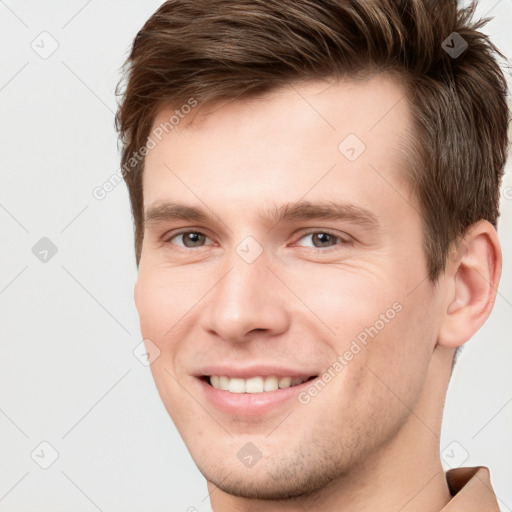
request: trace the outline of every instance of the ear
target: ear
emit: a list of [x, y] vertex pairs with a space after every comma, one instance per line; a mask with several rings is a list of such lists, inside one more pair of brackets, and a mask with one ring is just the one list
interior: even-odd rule
[[483, 220], [476, 223], [469, 228], [447, 264], [445, 275], [447, 280], [445, 309], [439, 333], [438, 344], [444, 346], [454, 348], [461, 346], [472, 337], [485, 322], [489, 316], [495, 302], [499, 280], [501, 275], [502, 259], [501, 249], [495, 228], [487, 221]]

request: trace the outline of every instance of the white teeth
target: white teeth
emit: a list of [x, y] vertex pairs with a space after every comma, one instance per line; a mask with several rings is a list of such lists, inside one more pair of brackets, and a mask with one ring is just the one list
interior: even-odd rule
[[264, 386], [264, 391], [273, 391], [278, 389], [278, 381], [277, 377], [271, 376], [265, 378]]
[[279, 378], [275, 376], [269, 376], [265, 377], [257, 376], [246, 379], [240, 378], [232, 378], [225, 376], [210, 376], [210, 383], [214, 388], [227, 391], [234, 393], [258, 393], [272, 391], [279, 389], [283, 389], [297, 385], [302, 383], [308, 379], [308, 377], [283, 377]]
[[[224, 376], [220, 376], [219, 379], [219, 381], [218, 388], [222, 390], [229, 390], [229, 378]], [[212, 386], [216, 387], [215, 386], [212, 381]], [[212, 378], [214, 377], [213, 375]]]
[[245, 393], [246, 389], [246, 383], [245, 379], [239, 378], [231, 378], [229, 382], [229, 386], [228, 390], [233, 393]]
[[279, 381], [279, 388], [285, 388], [290, 387], [292, 382], [292, 378], [290, 377], [282, 377]]
[[246, 380], [245, 391], [248, 393], [259, 393], [263, 392], [264, 388], [264, 382], [262, 377], [254, 377]]

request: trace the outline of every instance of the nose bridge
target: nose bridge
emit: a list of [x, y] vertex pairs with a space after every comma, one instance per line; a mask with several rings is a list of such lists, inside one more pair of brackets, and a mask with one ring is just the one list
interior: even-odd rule
[[266, 278], [264, 274], [268, 273], [263, 260], [248, 264], [235, 255], [231, 260], [230, 270], [221, 284], [219, 291], [220, 299], [231, 305], [234, 309], [238, 309], [247, 304], [253, 303], [254, 307], [259, 302], [262, 292], [261, 286]]
[[[256, 330], [277, 334], [286, 330], [288, 323], [285, 302], [279, 298], [279, 288], [275, 286], [275, 279], [271, 271], [267, 268], [268, 259], [262, 252], [255, 257], [253, 251], [251, 258], [247, 257], [254, 248], [243, 244], [233, 251], [227, 263], [229, 269], [213, 288], [203, 318], [204, 327], [208, 330], [214, 332], [222, 338], [234, 341], [243, 341], [250, 332]], [[240, 252], [240, 247], [247, 250]]]

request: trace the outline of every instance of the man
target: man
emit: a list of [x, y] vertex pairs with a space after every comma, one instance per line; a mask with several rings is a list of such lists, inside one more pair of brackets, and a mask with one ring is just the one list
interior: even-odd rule
[[117, 119], [123, 142], [122, 167], [132, 203], [138, 271], [135, 299], [156, 385], [166, 407], [198, 467], [207, 480], [213, 510], [432, 511], [498, 510], [486, 468], [464, 468], [444, 474], [439, 457], [439, 438], [443, 404], [456, 351], [483, 325], [492, 310], [501, 271], [501, 253], [496, 231], [500, 182], [506, 158], [507, 130], [506, 84], [496, 60], [496, 50], [471, 19], [474, 8], [459, 11], [453, 1], [176, 0], [163, 4], [138, 33], [129, 59], [124, 94]]

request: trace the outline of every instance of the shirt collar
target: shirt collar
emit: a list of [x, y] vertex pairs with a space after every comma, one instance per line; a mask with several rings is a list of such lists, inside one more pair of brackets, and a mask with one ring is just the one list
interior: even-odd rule
[[450, 493], [454, 496], [441, 512], [500, 512], [497, 500], [491, 485], [489, 470], [485, 467], [464, 467], [450, 470], [446, 473], [446, 477]]

